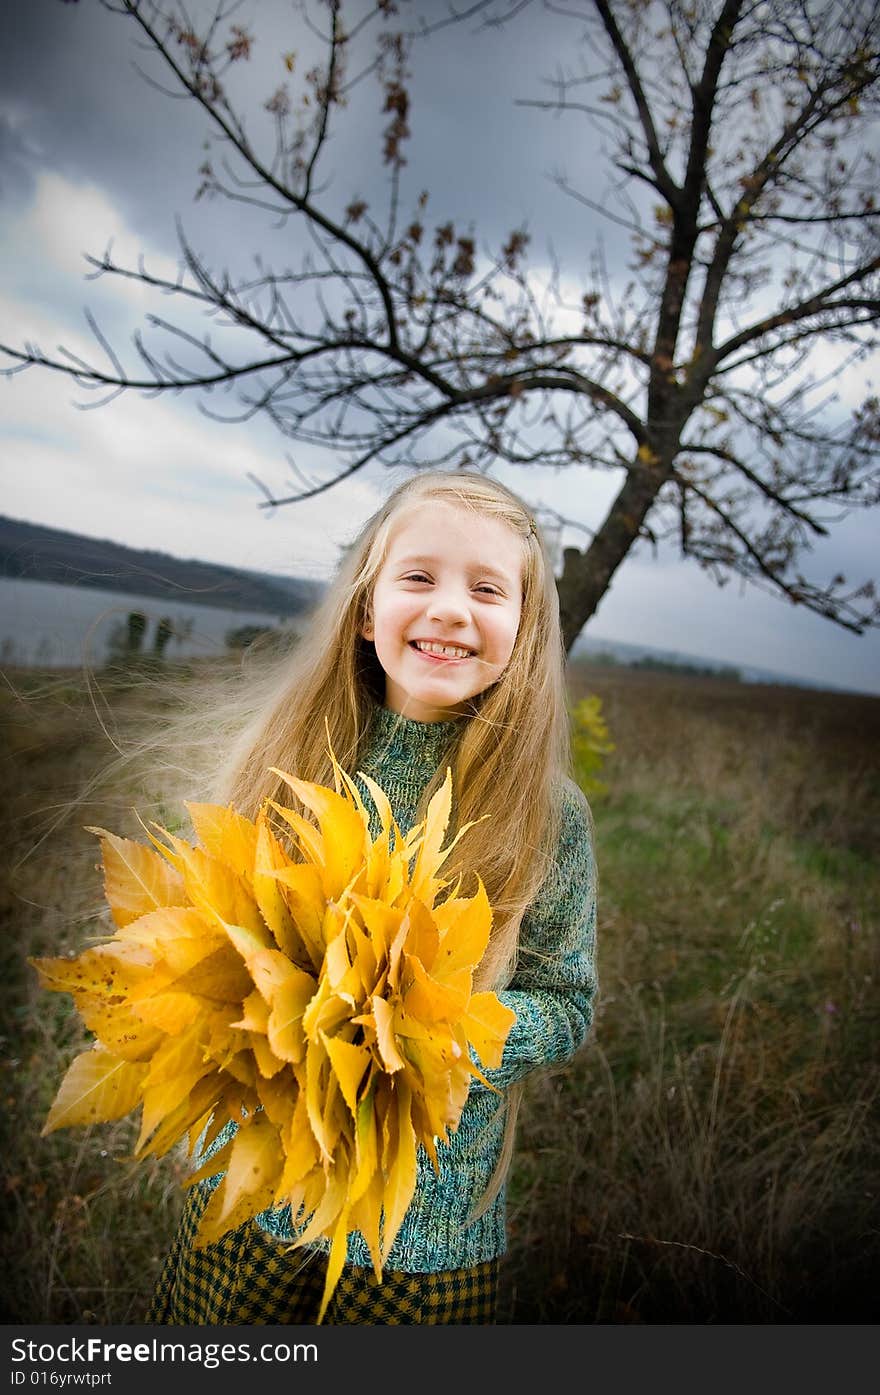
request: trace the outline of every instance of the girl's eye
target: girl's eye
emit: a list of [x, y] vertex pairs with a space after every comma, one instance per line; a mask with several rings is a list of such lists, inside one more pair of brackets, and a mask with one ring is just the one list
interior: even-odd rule
[[493, 596], [498, 597], [502, 594], [498, 588], [488, 584], [482, 584], [474, 588], [479, 592]]
[[402, 580], [414, 582], [429, 582], [430, 578], [423, 572], [414, 572], [406, 574]]

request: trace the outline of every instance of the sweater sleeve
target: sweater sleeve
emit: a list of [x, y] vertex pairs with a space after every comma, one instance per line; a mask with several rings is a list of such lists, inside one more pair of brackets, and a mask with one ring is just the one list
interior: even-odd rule
[[517, 966], [509, 986], [497, 996], [517, 1014], [507, 1039], [500, 1067], [483, 1071], [490, 1083], [500, 1090], [525, 1077], [532, 1069], [565, 1062], [585, 1040], [592, 1022], [597, 986], [596, 963], [596, 870], [591, 819], [586, 799], [578, 787], [568, 780], [564, 790], [557, 856], [534, 902], [523, 917]]

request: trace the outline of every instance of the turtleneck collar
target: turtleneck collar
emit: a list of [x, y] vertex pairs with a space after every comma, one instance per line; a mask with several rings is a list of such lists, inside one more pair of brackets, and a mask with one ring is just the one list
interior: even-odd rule
[[467, 718], [461, 717], [440, 722], [420, 722], [376, 705], [373, 711], [368, 741], [371, 753], [375, 755], [386, 752], [419, 766], [436, 766], [449, 745], [454, 740]]

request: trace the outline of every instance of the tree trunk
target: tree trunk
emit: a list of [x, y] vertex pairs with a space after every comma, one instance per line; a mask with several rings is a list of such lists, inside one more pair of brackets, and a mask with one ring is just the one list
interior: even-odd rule
[[557, 584], [563, 640], [567, 654], [585, 625], [595, 612], [618, 567], [626, 557], [638, 535], [645, 518], [667, 476], [666, 471], [658, 465], [651, 469], [639, 460], [623, 485], [606, 518], [586, 551], [573, 548], [565, 548], [563, 570]]

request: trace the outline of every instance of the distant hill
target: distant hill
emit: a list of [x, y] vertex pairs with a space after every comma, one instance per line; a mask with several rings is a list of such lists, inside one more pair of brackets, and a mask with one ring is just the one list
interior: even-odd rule
[[311, 611], [323, 589], [323, 584], [306, 578], [291, 578], [227, 567], [191, 559], [181, 559], [159, 551], [134, 549], [117, 543], [0, 516], [0, 576], [133, 593], [225, 609], [271, 613], [284, 620]]
[[601, 638], [593, 635], [581, 635], [572, 646], [572, 656], [599, 663], [619, 664], [627, 667], [677, 672], [684, 676], [712, 676], [750, 684], [769, 684], [822, 690], [853, 691], [829, 683], [746, 664], [731, 664], [727, 661], [712, 657]]

